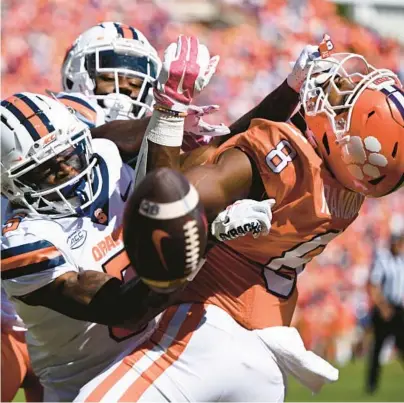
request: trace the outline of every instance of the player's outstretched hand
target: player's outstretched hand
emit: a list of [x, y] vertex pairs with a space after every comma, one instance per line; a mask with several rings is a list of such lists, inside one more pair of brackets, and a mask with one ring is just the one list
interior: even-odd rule
[[203, 90], [209, 82], [215, 71], [220, 58], [217, 56], [210, 57], [209, 51], [205, 45], [200, 44], [196, 37], [180, 35], [176, 43], [171, 43], [165, 51], [162, 69], [160, 73], [154, 89], [154, 94], [156, 102], [156, 106], [174, 112], [186, 114], [188, 107], [191, 103], [194, 96]]
[[[318, 61], [326, 58], [330, 56], [335, 46], [328, 35], [324, 35], [323, 39], [319, 46], [310, 45], [306, 45], [303, 49], [293, 66], [292, 72], [288, 75], [287, 80], [288, 85], [298, 93], [307, 77], [312, 62], [317, 61], [317, 67], [321, 72], [321, 65]], [[328, 63], [324, 62], [323, 64], [325, 69], [329, 67]]]
[[207, 136], [214, 137], [226, 135], [230, 133], [230, 129], [222, 123], [218, 125], [210, 124], [206, 122], [201, 118], [204, 116], [213, 113], [219, 110], [220, 107], [217, 105], [212, 105], [202, 106], [190, 105], [187, 112], [187, 117], [185, 118], [184, 131], [193, 135], [200, 136]]
[[275, 199], [270, 199], [259, 202], [254, 200], [245, 199], [240, 200], [229, 206], [216, 217], [211, 226], [212, 235], [216, 237], [220, 241], [232, 240], [251, 233], [255, 239], [261, 235], [268, 235], [271, 227], [272, 213], [271, 209], [275, 203]]

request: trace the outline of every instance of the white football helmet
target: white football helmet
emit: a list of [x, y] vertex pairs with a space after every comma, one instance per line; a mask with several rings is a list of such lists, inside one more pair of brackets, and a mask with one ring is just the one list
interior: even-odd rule
[[[107, 121], [118, 119], [139, 119], [152, 109], [153, 100], [152, 85], [158, 76], [161, 66], [161, 62], [156, 51], [141, 32], [134, 28], [124, 24], [111, 22], [104, 22], [89, 29], [79, 36], [67, 52], [62, 67], [62, 84], [65, 92], [79, 92], [91, 98], [95, 98], [105, 111]], [[119, 74], [130, 77], [142, 78], [143, 83], [137, 99], [133, 99], [119, 91]], [[115, 80], [115, 92], [107, 95], [96, 95], [96, 74], [113, 73]]]
[[[29, 210], [34, 214], [57, 218], [75, 214], [81, 214], [97, 198], [101, 191], [102, 183], [96, 156], [93, 156], [90, 131], [85, 124], [78, 120], [72, 112], [57, 100], [41, 95], [24, 92], [15, 94], [1, 102], [1, 192], [10, 202]], [[73, 177], [54, 186], [44, 183], [35, 183], [31, 178], [35, 169], [49, 160], [59, 156], [63, 156], [68, 166], [70, 157], [72, 165], [79, 173]]]

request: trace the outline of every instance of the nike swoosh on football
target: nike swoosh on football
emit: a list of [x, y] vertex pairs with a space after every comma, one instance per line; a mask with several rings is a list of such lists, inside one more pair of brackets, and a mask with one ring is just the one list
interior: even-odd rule
[[168, 268], [163, 254], [161, 245], [162, 239], [166, 238], [170, 238], [170, 235], [164, 231], [159, 229], [157, 229], [153, 231], [152, 236], [152, 240], [155, 247], [159, 256], [161, 262], [164, 268], [168, 271]]
[[128, 186], [125, 192], [123, 193], [125, 194], [120, 193], [121, 198], [123, 202], [126, 202], [127, 201], [130, 190], [132, 183], [132, 181], [131, 181]]

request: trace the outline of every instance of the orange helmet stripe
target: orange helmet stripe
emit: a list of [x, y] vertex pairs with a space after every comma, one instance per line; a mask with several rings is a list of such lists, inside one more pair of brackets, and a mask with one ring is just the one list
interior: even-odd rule
[[121, 24], [115, 23], [115, 27], [117, 30], [117, 31], [123, 38], [128, 39], [138, 39], [138, 36], [134, 28], [125, 24]]
[[32, 100], [22, 93], [13, 95], [2, 102], [2, 106], [6, 107], [20, 122], [27, 130], [30, 134], [32, 138], [36, 141], [55, 130], [53, 125], [48, 118]]

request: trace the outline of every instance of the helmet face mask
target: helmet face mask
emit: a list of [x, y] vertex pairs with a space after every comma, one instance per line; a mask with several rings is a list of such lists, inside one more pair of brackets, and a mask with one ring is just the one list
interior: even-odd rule
[[[98, 181], [97, 189], [93, 189], [94, 177], [99, 175], [97, 160], [93, 154], [90, 130], [82, 123], [63, 105], [57, 101], [46, 97], [28, 93], [22, 93], [2, 101], [2, 118], [1, 157], [1, 186], [2, 194], [14, 204], [30, 210], [34, 214], [57, 218], [77, 214], [86, 208], [90, 206], [100, 192], [102, 180]], [[39, 116], [44, 113], [52, 124], [53, 130], [37, 139], [33, 139], [26, 129], [31, 119]], [[19, 104], [17, 100], [23, 101], [28, 100], [38, 107], [37, 114], [20, 120], [12, 113]], [[46, 182], [47, 167], [54, 166], [59, 159], [70, 170], [70, 174], [63, 179], [56, 179], [56, 174], [52, 181]]]
[[316, 71], [316, 61], [312, 64], [306, 81], [300, 93], [306, 122], [320, 154], [338, 181], [347, 188], [369, 197], [380, 197], [398, 189], [404, 181], [404, 97], [397, 76], [389, 70], [373, 68], [362, 56], [353, 54], [335, 54], [325, 60], [330, 68]]
[[[79, 92], [91, 98], [96, 99], [106, 112], [106, 121], [118, 119], [137, 119], [152, 111], [153, 98], [152, 93], [152, 86], [158, 75], [161, 67], [161, 63], [156, 51], [139, 31], [129, 27], [135, 38], [123, 38], [119, 31], [123, 25], [109, 22], [94, 27], [83, 33], [76, 41], [67, 54], [62, 69], [63, 87], [66, 92]], [[142, 83], [136, 96], [131, 97], [121, 92], [119, 88], [120, 77], [137, 78]], [[100, 92], [97, 87], [97, 76], [107, 74], [114, 78], [114, 87], [108, 94]]]
[[[310, 67], [305, 83], [302, 87], [300, 95], [302, 104], [304, 108], [306, 116], [316, 116], [323, 113], [329, 120], [337, 141], [344, 141], [344, 137], [348, 135], [353, 108], [356, 101], [364, 90], [370, 87], [375, 88], [374, 83], [387, 83], [394, 84], [398, 77], [388, 69], [377, 69], [369, 64], [363, 56], [357, 54], [345, 53], [337, 53], [324, 60], [314, 61]], [[319, 70], [320, 62], [323, 69]], [[345, 115], [341, 114], [346, 111]]]

